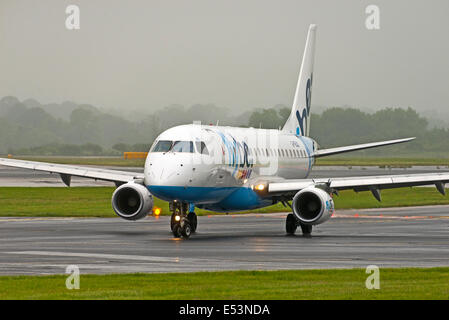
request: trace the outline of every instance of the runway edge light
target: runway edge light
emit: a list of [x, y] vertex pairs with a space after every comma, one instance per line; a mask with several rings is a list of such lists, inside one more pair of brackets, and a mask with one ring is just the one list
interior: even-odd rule
[[161, 214], [162, 210], [162, 209], [158, 207], [154, 207], [152, 210], [153, 215], [155, 216], [159, 216]]

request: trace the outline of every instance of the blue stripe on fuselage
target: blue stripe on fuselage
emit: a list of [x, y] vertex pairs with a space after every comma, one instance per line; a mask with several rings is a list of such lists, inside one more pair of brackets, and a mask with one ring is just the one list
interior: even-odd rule
[[194, 187], [172, 186], [156, 186], [147, 186], [150, 193], [163, 200], [167, 201], [171, 201], [176, 200], [193, 203], [204, 202], [218, 202], [222, 200], [236, 190], [239, 187]]
[[272, 200], [262, 198], [250, 188], [246, 187], [193, 187], [171, 186], [147, 186], [150, 193], [159, 198], [166, 201], [170, 201], [177, 200], [192, 203], [198, 207], [215, 211], [238, 211], [264, 207], [272, 204]]

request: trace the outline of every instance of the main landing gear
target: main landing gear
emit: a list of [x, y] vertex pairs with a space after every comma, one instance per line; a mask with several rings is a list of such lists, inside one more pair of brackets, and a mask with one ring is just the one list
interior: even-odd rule
[[192, 205], [189, 206], [187, 203], [183, 203], [176, 201], [172, 201], [174, 202], [170, 202], [170, 209], [172, 213], [171, 217], [170, 226], [174, 236], [178, 238], [181, 237], [185, 238], [189, 238], [192, 233], [196, 232], [197, 226], [197, 217], [194, 211], [194, 206]]
[[286, 231], [288, 235], [292, 235], [296, 233], [295, 232], [298, 226], [300, 226], [303, 234], [303, 236], [310, 237], [311, 235], [312, 229], [312, 225], [307, 225], [300, 223], [296, 217], [295, 218], [294, 214], [291, 213], [287, 215], [286, 222]]

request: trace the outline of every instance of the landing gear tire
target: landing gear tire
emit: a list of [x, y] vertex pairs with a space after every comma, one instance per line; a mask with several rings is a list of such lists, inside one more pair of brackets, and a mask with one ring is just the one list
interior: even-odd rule
[[174, 230], [175, 223], [176, 225], [177, 223], [175, 219], [176, 214], [174, 213], [171, 215], [170, 226], [172, 233]]
[[292, 235], [296, 233], [295, 232], [297, 228], [298, 225], [296, 217], [291, 213], [287, 215], [286, 222], [286, 232], [288, 235]]
[[189, 221], [186, 219], [185, 219], [180, 227], [180, 231], [183, 238], [189, 238], [192, 232], [192, 228]]
[[195, 212], [189, 212], [187, 216], [187, 218], [190, 224], [191, 228], [191, 232], [194, 233], [196, 232], [197, 226], [197, 216]]
[[172, 230], [174, 237], [179, 238], [182, 236], [181, 227], [179, 223], [175, 223], [173, 226]]
[[308, 225], [300, 224], [303, 235], [303, 236], [308, 237], [310, 237], [312, 232], [312, 225]]

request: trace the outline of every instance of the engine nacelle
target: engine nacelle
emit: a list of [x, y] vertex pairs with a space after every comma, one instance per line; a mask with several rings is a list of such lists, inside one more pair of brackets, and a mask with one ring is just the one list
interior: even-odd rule
[[114, 192], [112, 196], [112, 206], [116, 214], [122, 218], [129, 220], [137, 220], [146, 217], [153, 207], [153, 198], [152, 196], [146, 187], [140, 184], [131, 182], [119, 186]]
[[328, 220], [332, 215], [334, 211], [334, 202], [330, 195], [325, 191], [316, 187], [309, 187], [300, 191], [293, 197], [292, 205], [293, 213], [300, 222], [306, 225], [315, 225], [320, 224]]

